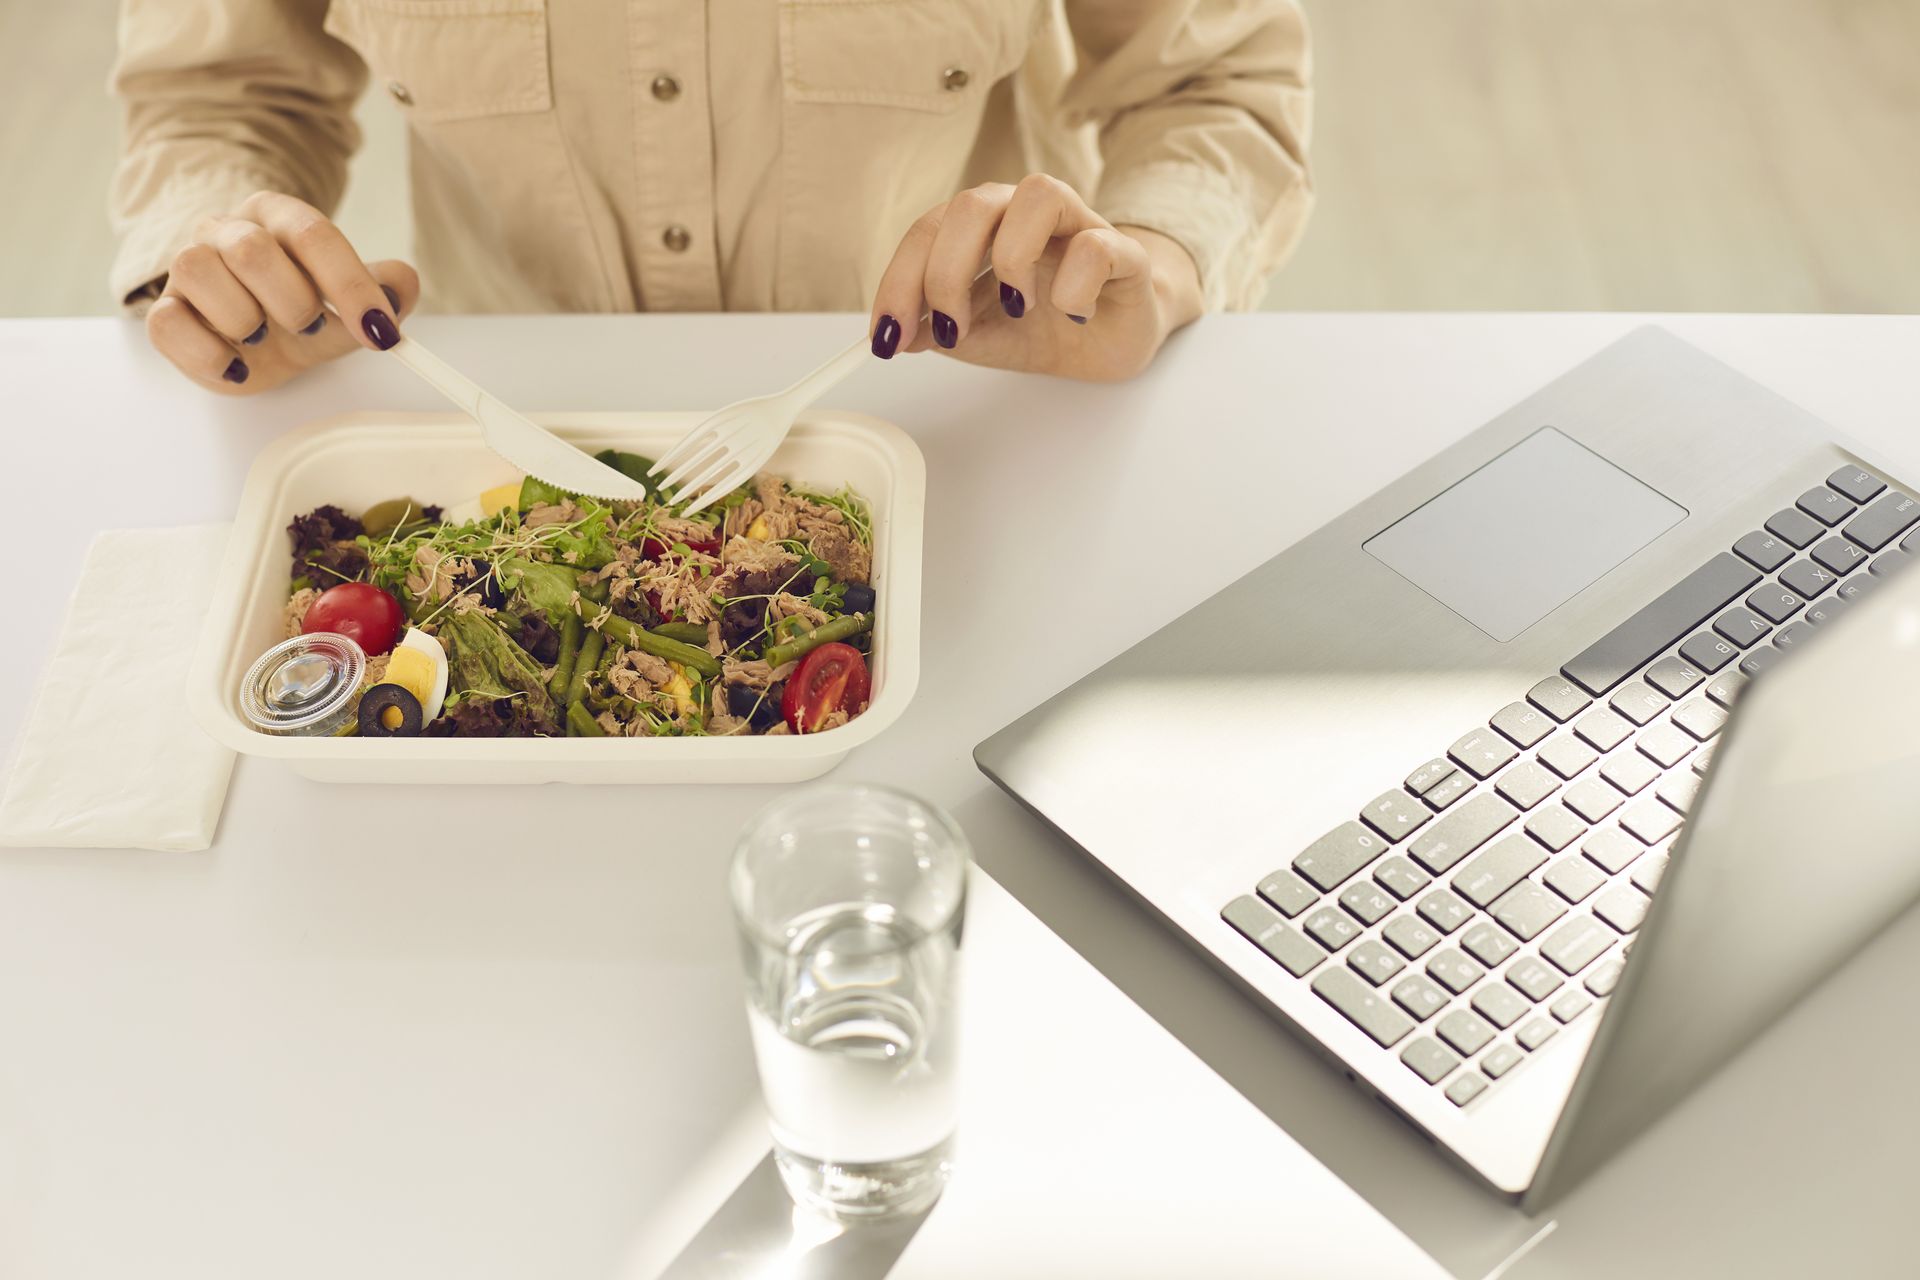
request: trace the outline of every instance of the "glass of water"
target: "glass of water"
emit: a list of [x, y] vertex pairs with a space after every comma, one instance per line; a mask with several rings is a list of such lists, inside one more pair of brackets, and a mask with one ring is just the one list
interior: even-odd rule
[[743, 832], [733, 860], [729, 884], [742, 938], [751, 1032], [780, 1175], [797, 1202], [841, 1219], [871, 1219], [916, 1212], [931, 1204], [947, 1182], [956, 1117], [957, 982], [969, 847], [953, 819], [929, 803], [882, 787], [853, 786], [803, 789], [774, 804]]

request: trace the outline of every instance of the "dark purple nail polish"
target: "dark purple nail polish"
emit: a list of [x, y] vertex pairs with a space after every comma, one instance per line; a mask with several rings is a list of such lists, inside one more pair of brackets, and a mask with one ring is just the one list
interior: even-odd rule
[[243, 339], [244, 345], [257, 345], [266, 338], [268, 331], [268, 326], [264, 321], [255, 331]]
[[957, 323], [952, 317], [935, 309], [931, 314], [931, 330], [936, 344], [950, 350], [956, 346], [958, 338]]
[[1002, 282], [999, 287], [1001, 304], [1005, 313], [1011, 318], [1021, 318], [1024, 314], [1026, 305], [1022, 291]]
[[376, 309], [369, 309], [362, 317], [362, 328], [369, 340], [380, 350], [390, 350], [399, 340], [399, 334], [393, 320], [384, 313]]
[[301, 334], [308, 336], [316, 335], [324, 328], [327, 321], [327, 314], [323, 309], [309, 325], [300, 330]]
[[1068, 318], [1076, 324], [1084, 325], [1088, 322], [1087, 317], [1073, 314], [1069, 314]]
[[250, 371], [247, 365], [239, 358], [235, 358], [227, 366], [222, 375], [225, 380], [235, 384], [242, 384], [247, 380]]
[[890, 315], [882, 315], [874, 330], [871, 343], [872, 354], [881, 359], [891, 359], [895, 353], [901, 336], [901, 325]]
[[383, 284], [381, 288], [389, 303], [391, 309], [396, 315], [401, 308], [398, 294], [392, 287]]

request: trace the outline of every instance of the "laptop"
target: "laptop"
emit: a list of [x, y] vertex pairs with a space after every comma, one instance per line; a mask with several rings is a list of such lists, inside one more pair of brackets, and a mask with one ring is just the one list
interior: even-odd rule
[[1920, 491], [1840, 446], [1824, 424], [1663, 330], [1635, 331], [985, 741], [975, 751], [981, 770], [1117, 877], [1246, 991], [1462, 1166], [1531, 1211], [1552, 1203], [1677, 1101], [1920, 896], [1920, 573], [1902, 573], [1920, 551]]

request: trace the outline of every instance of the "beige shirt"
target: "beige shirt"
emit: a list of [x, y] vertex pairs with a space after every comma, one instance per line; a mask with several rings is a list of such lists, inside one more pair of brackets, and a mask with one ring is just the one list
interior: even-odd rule
[[864, 310], [900, 236], [915, 217], [970, 184], [1045, 170], [1073, 183], [1110, 222], [1160, 230], [1192, 252], [1210, 308], [1251, 306], [1298, 237], [1308, 213], [1309, 60], [1305, 20], [1292, 0], [537, 0], [125, 0], [113, 84], [127, 118], [111, 209], [122, 243], [109, 282], [120, 299], [162, 276], [199, 221], [264, 188], [295, 194], [331, 213], [359, 138], [351, 109], [370, 78], [408, 116], [416, 257], [432, 305], [455, 311]]

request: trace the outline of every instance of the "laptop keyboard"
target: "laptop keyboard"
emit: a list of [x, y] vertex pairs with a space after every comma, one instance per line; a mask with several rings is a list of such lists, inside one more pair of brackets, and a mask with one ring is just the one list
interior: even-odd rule
[[1860, 468], [1844, 467], [1807, 491], [1492, 716], [1222, 909], [1227, 923], [1457, 1106], [1466, 1106], [1611, 993], [1738, 691], [1920, 553], [1920, 503]]

